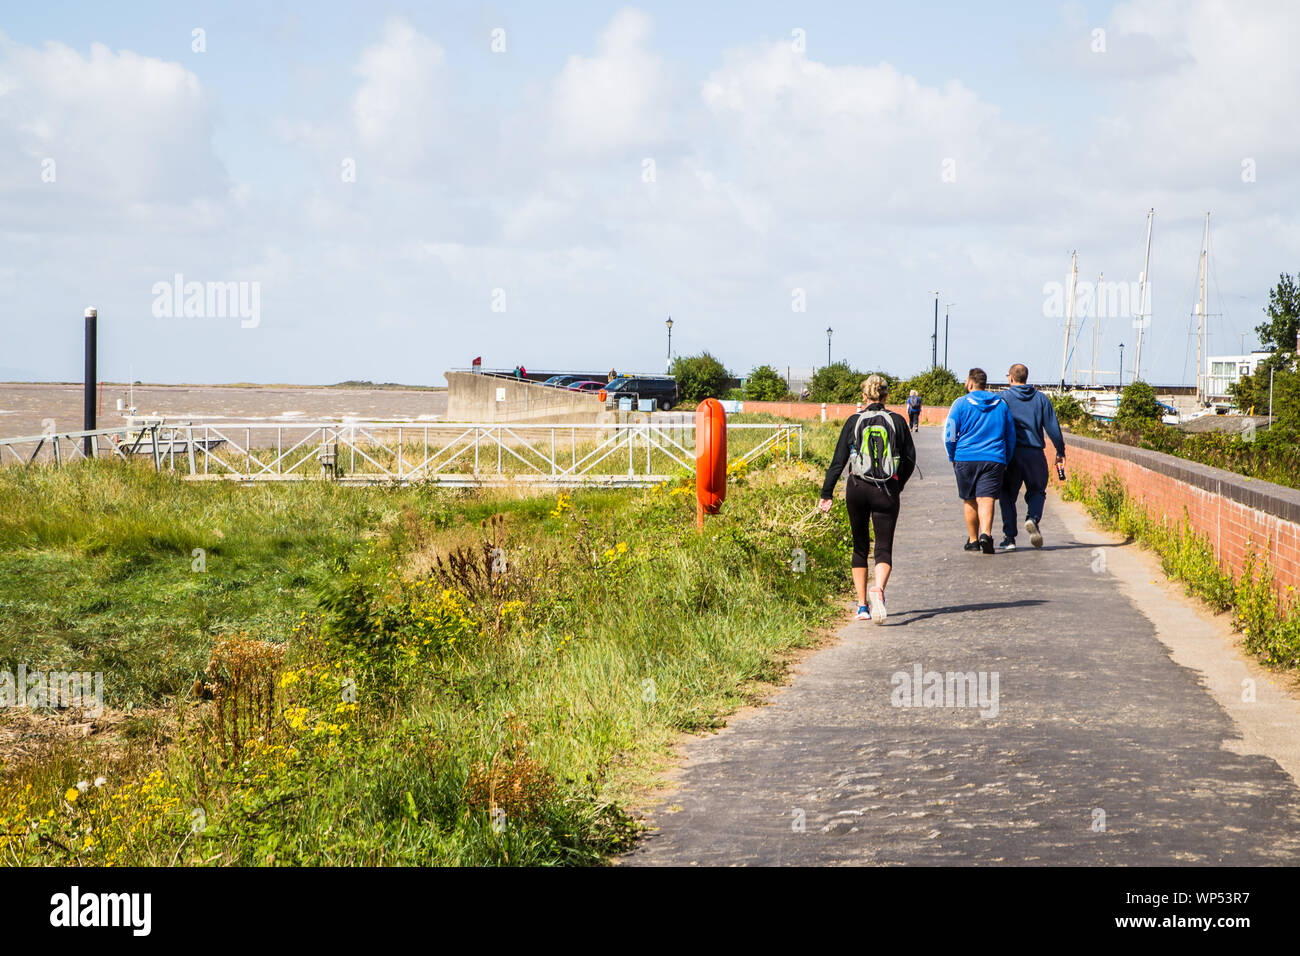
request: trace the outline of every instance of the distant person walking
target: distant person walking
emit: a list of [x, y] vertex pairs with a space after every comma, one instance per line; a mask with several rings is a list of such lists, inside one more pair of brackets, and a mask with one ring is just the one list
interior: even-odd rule
[[922, 400], [917, 390], [913, 388], [909, 394], [907, 405], [910, 429], [914, 432], [919, 431], [919, 424], [922, 407]]
[[987, 375], [981, 368], [971, 368], [966, 382], [967, 394], [953, 404], [945, 425], [945, 443], [949, 459], [953, 464], [959, 495], [963, 499], [968, 536], [965, 550], [993, 554], [995, 550], [991, 532], [995, 499], [1001, 496], [1004, 473], [1015, 449], [1016, 431], [1009, 407], [1001, 398], [987, 391]]
[[[887, 618], [884, 592], [892, 569], [892, 546], [902, 490], [916, 467], [915, 445], [901, 415], [884, 409], [889, 385], [882, 376], [872, 375], [863, 382], [864, 410], [849, 417], [842, 428], [836, 450], [824, 479], [819, 509], [829, 513], [837, 480], [847, 471], [845, 500], [853, 538], [852, 574], [859, 605], [856, 619], [883, 623]], [[874, 585], [867, 587], [868, 557], [873, 525], [875, 533]]]
[[1054, 407], [1048, 396], [1027, 384], [1028, 370], [1024, 364], [1012, 364], [1008, 372], [1009, 387], [1003, 394], [1014, 421], [1016, 432], [1016, 446], [1004, 474], [1000, 503], [1004, 536], [998, 547], [1014, 551], [1017, 528], [1017, 501], [1022, 483], [1025, 489], [1026, 520], [1024, 526], [1034, 548], [1042, 548], [1043, 540], [1040, 528], [1049, 476], [1045, 455], [1044, 433], [1054, 443], [1057, 467], [1063, 465], [1065, 458], [1065, 444]]
[[612, 368], [609, 370], [607, 382], [610, 382], [616, 379], [618, 375], [615, 368]]

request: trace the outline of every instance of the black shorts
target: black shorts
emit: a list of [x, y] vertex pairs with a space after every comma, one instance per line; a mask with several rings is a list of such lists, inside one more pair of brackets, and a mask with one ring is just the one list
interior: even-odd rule
[[892, 565], [892, 545], [900, 506], [899, 495], [896, 482], [887, 482], [882, 485], [849, 475], [846, 486], [846, 501], [853, 541], [851, 568], [870, 568], [868, 557], [871, 543], [871, 528], [875, 530], [875, 562]]
[[1005, 469], [1005, 463], [989, 461], [957, 461], [953, 463], [959, 497], [965, 500], [983, 497], [1000, 497]]

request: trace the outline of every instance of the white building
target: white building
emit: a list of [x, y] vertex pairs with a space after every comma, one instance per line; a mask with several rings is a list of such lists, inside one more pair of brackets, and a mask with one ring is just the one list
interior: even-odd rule
[[1260, 362], [1273, 353], [1265, 351], [1254, 351], [1246, 355], [1211, 356], [1207, 357], [1205, 388], [1208, 403], [1230, 403], [1232, 399], [1228, 391], [1228, 385], [1237, 383], [1243, 375], [1253, 375]]

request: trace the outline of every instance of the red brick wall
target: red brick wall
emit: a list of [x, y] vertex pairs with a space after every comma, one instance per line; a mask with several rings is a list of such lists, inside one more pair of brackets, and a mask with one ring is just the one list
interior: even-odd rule
[[[1271, 567], [1278, 592], [1290, 597], [1289, 586], [1300, 590], [1300, 522], [1295, 521], [1297, 493], [1289, 489], [1183, 461], [1161, 453], [1126, 448], [1095, 440], [1080, 440], [1067, 434], [1067, 473], [1089, 474], [1095, 484], [1112, 471], [1118, 475], [1131, 498], [1143, 505], [1154, 519], [1163, 516], [1173, 525], [1186, 517], [1195, 533], [1208, 539], [1222, 567], [1239, 576], [1249, 550]], [[1046, 449], [1053, 485], [1059, 485], [1054, 466], [1054, 449]], [[1183, 472], [1190, 480], [1183, 480], [1167, 471]], [[1245, 496], [1249, 502], [1234, 500], [1234, 496]], [[1140, 460], [1125, 460], [1130, 455]]]
[[[1186, 517], [1195, 533], [1207, 539], [1224, 568], [1239, 576], [1250, 551], [1270, 565], [1278, 592], [1290, 600], [1300, 593], [1300, 492], [1178, 459], [1165, 454], [1067, 434], [1067, 473], [1087, 473], [1095, 483], [1114, 470], [1130, 495], [1154, 517], [1164, 516], [1174, 525]], [[762, 412], [793, 418], [821, 420], [823, 405], [810, 402], [743, 402], [743, 412]], [[825, 421], [842, 421], [864, 406], [827, 404], [825, 408]], [[950, 408], [925, 406], [922, 417], [923, 424], [943, 425]], [[1053, 485], [1058, 485], [1054, 464], [1054, 450], [1050, 444], [1045, 450]], [[890, 409], [906, 416], [905, 406], [891, 404]]]

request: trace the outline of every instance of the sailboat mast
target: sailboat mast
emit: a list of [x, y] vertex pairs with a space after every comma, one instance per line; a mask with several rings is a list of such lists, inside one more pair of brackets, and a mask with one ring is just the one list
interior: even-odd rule
[[1152, 207], [1148, 214], [1148, 227], [1143, 271], [1141, 277], [1141, 283], [1136, 350], [1133, 377], [1134, 383], [1140, 378], [1140, 364], [1144, 329], [1147, 319], [1147, 296], [1150, 248], [1154, 211]]
[[1062, 360], [1060, 381], [1062, 390], [1065, 386], [1066, 371], [1069, 359], [1071, 341], [1073, 333], [1073, 319], [1075, 303], [1075, 297], [1077, 274], [1077, 251], [1073, 251], [1072, 258], [1071, 277], [1067, 309], [1067, 325]]
[[1098, 353], [1100, 320], [1102, 311], [1101, 306], [1102, 285], [1104, 273], [1099, 273], [1094, 299], [1094, 317], [1093, 344], [1091, 368], [1091, 387], [1096, 388], [1096, 380]]
[[1205, 298], [1208, 263], [1208, 248], [1209, 212], [1206, 216], [1203, 246], [1200, 265], [1199, 292], [1197, 310], [1198, 327], [1197, 334], [1197, 370], [1196, 391], [1198, 407], [1203, 407], [1208, 397], [1205, 393], [1204, 384], [1206, 304]]

